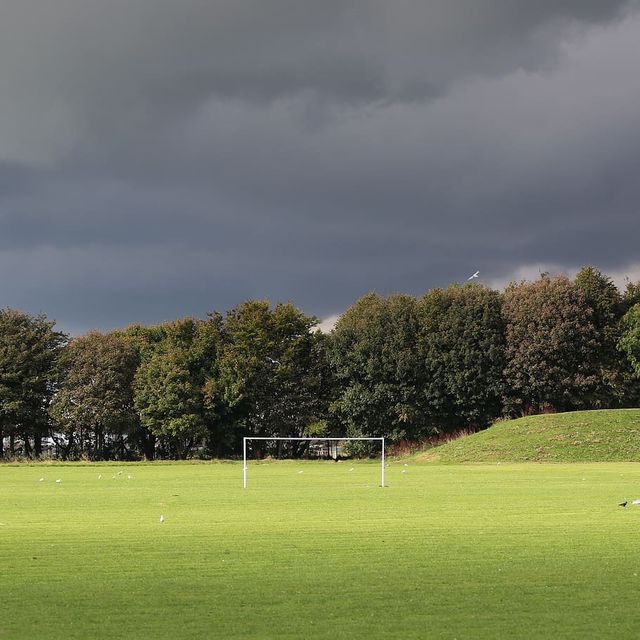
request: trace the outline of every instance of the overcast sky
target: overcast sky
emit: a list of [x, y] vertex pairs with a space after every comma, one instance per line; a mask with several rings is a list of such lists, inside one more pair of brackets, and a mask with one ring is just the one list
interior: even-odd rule
[[289, 301], [321, 319], [339, 313], [367, 291], [413, 293], [465, 279], [477, 269], [492, 287], [545, 270], [570, 272], [589, 263], [618, 278], [640, 278], [640, 2], [631, 0], [1, 0], [0, 27], [0, 306], [45, 313], [73, 333], [224, 311], [250, 297]]

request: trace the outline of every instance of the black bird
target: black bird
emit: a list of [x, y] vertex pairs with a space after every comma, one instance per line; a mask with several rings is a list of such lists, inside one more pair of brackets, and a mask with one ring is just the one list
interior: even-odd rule
[[625, 501], [621, 503], [620, 502], [618, 506], [625, 507], [627, 506], [628, 501], [625, 500]]

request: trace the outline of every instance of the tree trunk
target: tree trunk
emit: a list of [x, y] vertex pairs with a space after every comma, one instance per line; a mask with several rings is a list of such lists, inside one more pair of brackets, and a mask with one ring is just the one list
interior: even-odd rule
[[39, 433], [34, 436], [34, 448], [35, 456], [36, 458], [40, 458], [42, 454], [42, 437]]
[[155, 452], [156, 438], [154, 434], [147, 432], [147, 436], [143, 439], [144, 456], [146, 460], [155, 460]]
[[69, 435], [69, 439], [66, 447], [63, 447], [63, 455], [62, 453], [63, 460], [67, 460], [68, 459], [73, 448], [75, 444], [75, 439], [74, 434]]
[[67, 460], [74, 445], [74, 434], [70, 433], [68, 439], [66, 446], [62, 445], [60, 441], [54, 438], [54, 440], [56, 447], [56, 456], [63, 460]]

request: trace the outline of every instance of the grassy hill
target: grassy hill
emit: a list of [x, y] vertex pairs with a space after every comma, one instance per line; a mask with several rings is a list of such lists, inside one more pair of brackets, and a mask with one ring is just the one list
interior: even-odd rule
[[497, 423], [486, 430], [440, 446], [418, 455], [418, 459], [450, 463], [475, 462], [588, 462], [640, 461], [640, 409], [581, 411], [568, 413], [531, 416]]

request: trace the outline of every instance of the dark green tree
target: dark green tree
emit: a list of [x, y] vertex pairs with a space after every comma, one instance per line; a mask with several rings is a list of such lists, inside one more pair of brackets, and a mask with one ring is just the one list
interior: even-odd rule
[[443, 289], [435, 289], [427, 293], [419, 302], [420, 316], [420, 352], [425, 370], [424, 402], [433, 424], [440, 429], [451, 430], [463, 427], [484, 427], [501, 414], [502, 406], [503, 385], [502, 376], [505, 360], [505, 343], [500, 294], [487, 288], [477, 285], [455, 286]]
[[564, 276], [552, 277], [544, 275], [538, 281], [510, 285], [504, 293], [503, 312], [506, 340], [505, 403], [508, 414], [538, 413], [545, 410], [569, 410], [586, 407], [598, 384], [597, 354], [598, 350], [598, 335], [592, 319], [593, 311], [586, 301], [582, 291]]
[[190, 374], [185, 351], [174, 348], [160, 350], [140, 366], [135, 383], [135, 406], [139, 413], [140, 421], [155, 437], [163, 440], [163, 447], [170, 457], [185, 458], [196, 444], [203, 441], [206, 435], [206, 428], [203, 415], [202, 395]]
[[88, 455], [92, 460], [127, 456], [127, 441], [139, 428], [139, 421], [133, 405], [133, 381], [138, 363], [138, 355], [132, 344], [119, 334], [91, 332], [83, 336], [73, 339], [60, 354], [59, 363], [61, 377], [59, 388], [51, 405], [50, 413], [56, 424], [56, 431], [61, 430], [66, 436], [65, 455]]
[[10, 453], [14, 454], [16, 439], [20, 440], [26, 455], [40, 455], [42, 438], [48, 432], [48, 416], [47, 409], [54, 390], [55, 376], [55, 364], [59, 350], [65, 343], [68, 336], [54, 329], [55, 323], [48, 320], [45, 315], [32, 316], [13, 309], [2, 309], [0, 313], [0, 457], [3, 453], [3, 440], [7, 435], [10, 440]]
[[134, 403], [142, 425], [147, 431], [145, 455], [152, 458], [158, 441], [162, 453], [171, 457], [183, 458], [189, 456], [194, 448], [205, 449], [213, 430], [216, 417], [215, 408], [208, 398], [215, 383], [220, 333], [215, 321], [203, 321], [187, 318], [151, 328], [147, 332], [138, 327], [128, 329], [128, 336], [137, 341], [141, 362], [134, 380]]
[[419, 311], [416, 299], [405, 295], [394, 295], [387, 298], [371, 293], [359, 299], [339, 320], [331, 336], [330, 360], [336, 378], [337, 392], [331, 410], [349, 436], [384, 436], [395, 440], [416, 438], [430, 430], [423, 404], [424, 368], [418, 349]]
[[640, 303], [640, 281], [627, 281], [624, 293], [622, 299], [623, 315], [627, 313], [631, 308]]
[[615, 325], [621, 308], [622, 298], [616, 286], [611, 279], [593, 266], [586, 266], [579, 271], [575, 278], [575, 284], [582, 292], [585, 300], [592, 310], [592, 320], [597, 329], [610, 332]]
[[134, 406], [138, 420], [138, 429], [132, 434], [131, 439], [135, 443], [142, 456], [148, 460], [154, 460], [156, 453], [156, 435], [148, 429], [146, 425], [141, 422], [138, 410], [136, 406], [136, 378], [141, 367], [151, 359], [155, 351], [159, 349], [165, 334], [163, 325], [144, 326], [140, 325], [131, 325], [125, 329], [117, 333], [132, 346], [136, 353], [138, 362], [138, 368], [133, 380]]
[[582, 292], [586, 302], [592, 310], [591, 318], [596, 331], [596, 350], [595, 355], [597, 381], [590, 395], [584, 397], [585, 408], [608, 408], [633, 405], [639, 400], [637, 382], [633, 377], [631, 368], [627, 360], [620, 357], [618, 346], [622, 333], [622, 318], [626, 310], [625, 300], [611, 279], [594, 267], [588, 266], [580, 270], [575, 279], [575, 284]]
[[623, 320], [623, 333], [619, 345], [620, 350], [626, 355], [631, 366], [637, 378], [640, 379], [640, 302], [628, 311]]
[[307, 316], [291, 304], [277, 304], [273, 309], [267, 300], [250, 300], [228, 312], [224, 320], [223, 343], [219, 364], [220, 375], [215, 391], [215, 402], [224, 414], [226, 445], [229, 451], [238, 451], [241, 435], [280, 436], [303, 436], [308, 427], [326, 418], [331, 384], [325, 349], [325, 336], [312, 330], [317, 321], [314, 317]]

